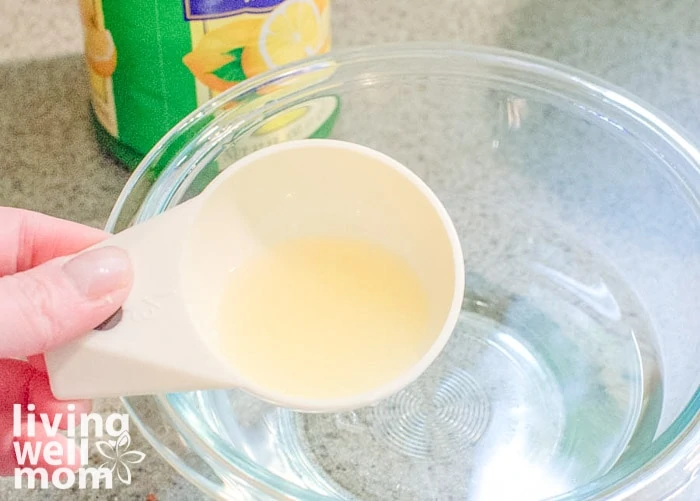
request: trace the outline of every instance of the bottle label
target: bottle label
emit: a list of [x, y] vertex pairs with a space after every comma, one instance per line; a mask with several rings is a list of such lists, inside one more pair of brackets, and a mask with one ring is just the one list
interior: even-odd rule
[[[201, 104], [237, 83], [266, 71], [312, 55], [327, 52], [330, 47], [330, 18], [328, 0], [278, 0], [205, 2], [200, 0], [201, 4], [214, 4], [221, 10], [246, 4], [252, 9], [268, 9], [265, 14], [236, 14], [228, 17], [189, 22], [193, 50], [183, 57], [184, 63], [196, 78], [197, 102]], [[216, 10], [209, 8], [210, 15]]]
[[118, 129], [112, 76], [116, 68], [117, 60], [116, 48], [110, 31], [105, 28], [105, 23], [101, 0], [80, 0], [80, 11], [84, 37], [84, 54], [86, 62], [91, 92], [91, 103], [97, 118], [107, 131], [114, 136], [118, 136]]
[[249, 14], [258, 14], [270, 12], [276, 6], [285, 0], [220, 0], [216, 2], [209, 0], [183, 0], [185, 11], [185, 18], [188, 20], [195, 20], [219, 18], [248, 13]]
[[[264, 72], [310, 56], [327, 52], [330, 48], [330, 0], [190, 0], [145, 3], [141, 0], [123, 0], [112, 2], [100, 0], [79, 0], [85, 39], [85, 52], [91, 88], [91, 99], [94, 113], [102, 127], [121, 144], [142, 155], [149, 151], [159, 139], [195, 108], [238, 83]], [[298, 120], [308, 120], [316, 114], [308, 113]], [[307, 130], [311, 125], [305, 124], [300, 130]]]

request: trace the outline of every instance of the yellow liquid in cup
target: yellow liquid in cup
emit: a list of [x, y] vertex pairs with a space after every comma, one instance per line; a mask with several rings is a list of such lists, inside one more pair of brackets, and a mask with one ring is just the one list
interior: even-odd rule
[[330, 399], [362, 394], [389, 383], [418, 362], [440, 334], [429, 330], [428, 296], [420, 279], [407, 262], [382, 248], [363, 241], [329, 238], [304, 238], [285, 242], [253, 257], [231, 273], [220, 310], [219, 329], [223, 353], [243, 377], [269, 391], [311, 399]]

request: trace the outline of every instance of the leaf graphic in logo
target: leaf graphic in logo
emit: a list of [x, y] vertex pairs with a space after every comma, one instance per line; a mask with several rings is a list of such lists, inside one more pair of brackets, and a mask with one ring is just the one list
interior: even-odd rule
[[131, 438], [128, 432], [124, 431], [115, 441], [102, 441], [96, 442], [96, 446], [101, 455], [108, 460], [99, 467], [102, 468], [109, 468], [113, 473], [116, 468], [117, 476], [122, 483], [126, 485], [131, 485], [131, 473], [130, 466], [141, 463], [145, 458], [145, 454], [139, 451], [128, 451], [131, 444]]
[[105, 458], [109, 460], [116, 460], [116, 452], [115, 448], [116, 442], [112, 441], [98, 441], [95, 445], [101, 455]]

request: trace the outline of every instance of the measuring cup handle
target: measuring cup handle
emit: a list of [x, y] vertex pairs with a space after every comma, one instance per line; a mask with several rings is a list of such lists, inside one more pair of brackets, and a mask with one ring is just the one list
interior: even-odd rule
[[184, 237], [197, 206], [194, 199], [141, 224], [132, 227], [95, 246], [115, 246], [125, 249], [130, 257], [134, 273], [134, 280], [131, 292], [119, 311], [93, 332], [56, 350], [46, 354], [46, 362], [53, 393], [59, 399], [74, 399], [149, 394], [233, 386], [225, 367], [219, 367], [210, 347], [198, 333], [189, 315], [181, 293], [180, 270]]

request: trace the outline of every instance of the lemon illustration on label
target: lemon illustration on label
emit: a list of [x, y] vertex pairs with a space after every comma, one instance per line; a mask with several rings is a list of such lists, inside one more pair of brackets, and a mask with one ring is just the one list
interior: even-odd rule
[[108, 30], [95, 28], [89, 28], [85, 31], [86, 43], [86, 58], [91, 69], [100, 76], [106, 78], [112, 75], [116, 68], [117, 63], [116, 52], [113, 40], [111, 34]]
[[239, 82], [268, 70], [317, 54], [327, 52], [330, 47], [330, 11], [327, 0], [284, 0], [266, 15], [239, 16], [221, 26], [211, 22], [211, 29], [205, 30], [191, 52], [183, 56], [183, 62], [199, 82], [212, 91], [212, 97]]
[[261, 16], [251, 16], [233, 20], [223, 26], [208, 32], [204, 35], [194, 49], [183, 57], [183, 62], [200, 82], [214, 91], [221, 92], [238, 82], [247, 79], [241, 67], [240, 57], [244, 46], [256, 43], [256, 37], [265, 19]]
[[94, 0], [80, 0], [80, 12], [84, 30], [85, 55], [89, 68], [99, 76], [104, 78], [108, 78], [114, 73], [117, 63], [117, 55], [111, 32], [100, 25]]
[[117, 67], [117, 52], [112, 34], [105, 26], [102, 0], [79, 0], [80, 14], [84, 37], [84, 53], [91, 92], [91, 102], [95, 117], [104, 129], [114, 136], [118, 136], [118, 129], [112, 77]]
[[275, 8], [261, 28], [258, 43], [244, 48], [242, 56], [242, 67], [244, 72], [248, 77], [256, 75], [270, 69], [290, 63], [319, 53], [324, 41], [323, 36], [325, 32], [320, 12], [316, 3], [311, 0], [290, 0]]

